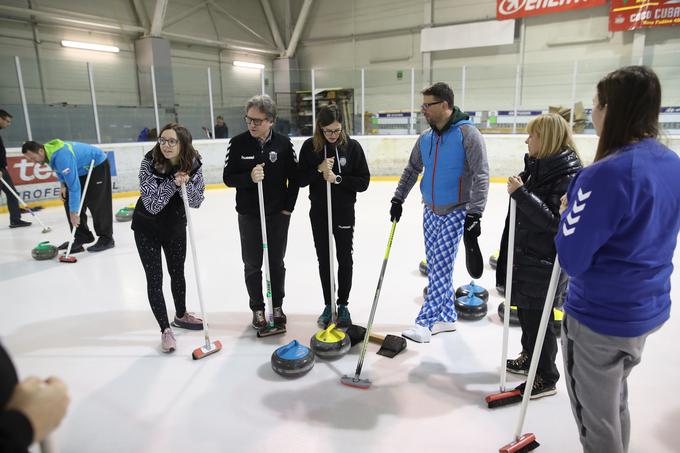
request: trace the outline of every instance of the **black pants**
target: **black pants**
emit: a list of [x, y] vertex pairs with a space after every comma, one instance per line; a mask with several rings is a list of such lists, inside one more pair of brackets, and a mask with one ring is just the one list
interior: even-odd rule
[[135, 229], [134, 234], [136, 246], [146, 275], [148, 297], [151, 308], [160, 328], [161, 332], [170, 327], [163, 292], [163, 272], [161, 254], [161, 248], [165, 255], [168, 272], [170, 276], [172, 293], [177, 317], [184, 316], [186, 309], [186, 285], [184, 273], [184, 266], [186, 254], [186, 231], [182, 229], [182, 232], [171, 237], [165, 237], [153, 234], [147, 234]]
[[[354, 211], [352, 206], [351, 212], [346, 212], [341, 215], [333, 214], [333, 234], [338, 264], [337, 270], [338, 274], [337, 299], [338, 304], [348, 304], [349, 295], [351, 290], [353, 270], [353, 256]], [[330, 303], [330, 273], [327, 212], [325, 208], [321, 209], [312, 208], [309, 213], [319, 268], [319, 274], [326, 306]]]
[[[557, 352], [557, 341], [553, 326], [554, 322], [554, 315], [551, 310], [549, 325], [547, 326], [546, 333], [538, 365], [537, 374], [541, 376], [547, 385], [552, 385], [556, 384], [560, 376], [555, 363]], [[542, 310], [523, 309], [518, 308], [517, 312], [522, 331], [521, 343], [524, 351], [531, 357], [536, 343]]]
[[[249, 303], [251, 310], [264, 310], [264, 301], [262, 289], [262, 279], [263, 247], [260, 220], [259, 216], [245, 215], [239, 214], [238, 217], [245, 282], [249, 296]], [[287, 238], [290, 221], [290, 215], [279, 213], [266, 216], [267, 246], [268, 250], [271, 281], [272, 302], [274, 307], [281, 307], [285, 296], [285, 271], [284, 260], [287, 244]]]
[[[21, 219], [21, 213], [18, 201], [15, 197], [11, 192], [5, 185], [0, 182], [0, 189], [5, 193], [7, 200], [7, 205], [9, 212], [10, 220], [10, 224], [14, 224], [18, 223]], [[0, 169], [2, 175], [2, 179], [16, 192], [13, 182], [9, 173], [6, 167]]]
[[[80, 223], [75, 233], [74, 243], [88, 243], [94, 240], [92, 233], [88, 227], [86, 210], [89, 209], [92, 216], [94, 229], [96, 233], [100, 238], [109, 239], [113, 239], [113, 226], [112, 190], [110, 169], [108, 159], [101, 164], [94, 167], [84, 201], [80, 216]], [[69, 194], [67, 190], [64, 205], [70, 229], [72, 227], [69, 212]], [[81, 188], [81, 196], [84, 189], [87, 175], [79, 176]]]

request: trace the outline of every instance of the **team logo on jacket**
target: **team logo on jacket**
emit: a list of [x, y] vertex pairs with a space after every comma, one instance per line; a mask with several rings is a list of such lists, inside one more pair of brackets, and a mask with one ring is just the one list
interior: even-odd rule
[[66, 168], [60, 172], [64, 175], [68, 175], [70, 172], [70, 168]]
[[562, 231], [564, 236], [568, 236], [574, 233], [576, 229], [576, 224], [580, 221], [581, 215], [571, 215], [581, 213], [585, 208], [587, 204], [586, 201], [591, 195], [592, 191], [584, 192], [579, 187], [577, 195], [577, 200], [574, 200], [571, 210], [567, 212], [567, 215], [562, 226]]
[[270, 162], [275, 163], [277, 160], [277, 155], [276, 151], [270, 151], [269, 154], [269, 158]]
[[339, 165], [341, 166], [345, 166], [347, 162], [345, 157], [340, 157], [339, 161]]

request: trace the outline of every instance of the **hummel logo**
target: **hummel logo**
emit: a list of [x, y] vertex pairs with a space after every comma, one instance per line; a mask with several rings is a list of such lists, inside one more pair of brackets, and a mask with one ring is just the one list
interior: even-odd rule
[[[592, 190], [584, 193], [582, 191], [580, 187], [577, 194], [577, 200], [573, 203], [571, 211], [567, 215], [562, 230], [564, 236], [568, 236], [574, 233], [576, 228], [575, 226], [580, 220], [580, 215], [572, 216], [572, 212], [577, 214], [584, 210], [586, 206], [585, 200], [587, 200], [591, 196]], [[567, 227], [568, 224], [570, 228]]]

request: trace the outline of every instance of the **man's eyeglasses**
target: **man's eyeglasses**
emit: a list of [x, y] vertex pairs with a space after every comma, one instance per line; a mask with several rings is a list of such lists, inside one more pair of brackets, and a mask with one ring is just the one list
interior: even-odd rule
[[323, 134], [327, 136], [331, 136], [340, 135], [342, 131], [342, 129], [333, 129], [335, 130], [322, 129]]
[[427, 110], [430, 107], [434, 105], [443, 103], [445, 101], [435, 101], [437, 102], [424, 103], [421, 105], [421, 109], [423, 110]]
[[247, 115], [243, 117], [247, 125], [253, 124], [256, 126], [260, 126], [266, 119], [267, 118], [260, 119], [248, 117]]
[[158, 143], [161, 145], [166, 145], [166, 144], [172, 147], [176, 146], [178, 144], [178, 140], [174, 138], [167, 139], [162, 137], [158, 139]]

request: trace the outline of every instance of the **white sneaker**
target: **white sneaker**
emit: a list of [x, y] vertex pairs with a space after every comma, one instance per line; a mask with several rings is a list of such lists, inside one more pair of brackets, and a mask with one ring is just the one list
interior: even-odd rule
[[429, 343], [431, 336], [431, 332], [429, 328], [422, 326], [416, 324], [415, 326], [408, 329], [402, 332], [402, 336], [415, 342], [420, 343]]
[[171, 328], [167, 328], [163, 331], [162, 335], [161, 350], [165, 353], [170, 353], [176, 350], [176, 340], [173, 332]]
[[431, 331], [431, 335], [434, 335], [445, 332], [452, 332], [456, 330], [456, 323], [454, 322], [437, 322], [432, 326]]

